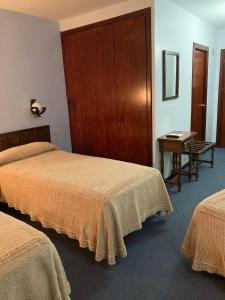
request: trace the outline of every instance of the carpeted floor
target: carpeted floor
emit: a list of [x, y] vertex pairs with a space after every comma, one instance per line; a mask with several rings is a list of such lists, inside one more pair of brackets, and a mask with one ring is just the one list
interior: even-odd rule
[[206, 273], [199, 273], [191, 271], [191, 263], [181, 256], [180, 251], [180, 247], [188, 224], [194, 209], [199, 202], [206, 197], [220, 190], [225, 188], [225, 150], [216, 150], [215, 157], [216, 161], [214, 170], [207, 166], [202, 166], [200, 170], [200, 177], [198, 182], [194, 181], [191, 183], [183, 181], [182, 192], [176, 193], [174, 186], [169, 189], [174, 211], [172, 215], [165, 217], [156, 216], [149, 219], [143, 224], [143, 229], [130, 235], [125, 238], [128, 254], [127, 258], [121, 258], [117, 260], [117, 265], [110, 267], [105, 262], [97, 263], [94, 260], [94, 255], [87, 250], [79, 248], [77, 242], [69, 239], [66, 236], [57, 234], [53, 230], [43, 229], [38, 223], [30, 221], [28, 216], [23, 216], [19, 213], [1, 204], [1, 210], [10, 214], [45, 232], [56, 246], [61, 257], [72, 289], [72, 299], [83, 300], [91, 299], [105, 300], [142, 300], [149, 299], [159, 300], [179, 299], [186, 300], [195, 299], [214, 300], [225, 299], [225, 279], [215, 275], [210, 275]]

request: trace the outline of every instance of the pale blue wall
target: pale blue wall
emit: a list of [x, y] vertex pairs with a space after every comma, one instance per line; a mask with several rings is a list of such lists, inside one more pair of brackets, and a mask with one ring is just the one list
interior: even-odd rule
[[[43, 125], [50, 124], [51, 130], [52, 142], [67, 150], [71, 150], [66, 96], [64, 78], [59, 27], [57, 23], [26, 15], [2, 10], [0, 10], [0, 34], [1, 38], [0, 55], [0, 133], [15, 130]], [[46, 113], [40, 118], [33, 117], [30, 112], [30, 98], [37, 98], [47, 109]]]
[[[207, 120], [206, 139], [215, 141], [215, 123], [214, 116], [216, 108], [217, 99], [215, 95], [216, 57], [216, 31], [215, 29], [168, 0], [156, 0], [155, 3], [155, 95], [155, 106], [155, 118], [156, 122], [155, 126], [156, 134], [156, 138], [164, 134], [174, 130], [190, 130], [191, 114], [191, 101], [192, 79], [192, 60], [193, 42], [199, 43], [210, 48], [209, 59], [208, 86], [208, 99]], [[162, 50], [166, 50], [175, 51], [180, 53], [180, 83], [179, 98], [174, 100], [162, 101]], [[159, 166], [159, 155], [156, 150], [156, 166]], [[157, 141], [156, 146], [158, 150]], [[170, 163], [168, 159], [167, 163]]]

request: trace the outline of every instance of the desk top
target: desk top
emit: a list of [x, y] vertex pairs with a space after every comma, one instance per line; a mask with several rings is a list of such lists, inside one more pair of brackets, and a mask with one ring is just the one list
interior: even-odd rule
[[158, 138], [159, 141], [165, 140], [172, 141], [176, 141], [185, 142], [190, 139], [196, 136], [197, 134], [197, 132], [185, 131], [174, 131], [169, 133], [174, 134], [181, 134], [183, 135], [178, 138], [168, 137], [165, 135]]

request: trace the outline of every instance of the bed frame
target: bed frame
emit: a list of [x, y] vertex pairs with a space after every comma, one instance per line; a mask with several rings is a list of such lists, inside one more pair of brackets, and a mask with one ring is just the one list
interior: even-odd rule
[[2, 151], [12, 147], [23, 145], [28, 143], [42, 141], [51, 142], [50, 132], [50, 128], [49, 124], [44, 126], [37, 127], [26, 129], [0, 134], [0, 151]]

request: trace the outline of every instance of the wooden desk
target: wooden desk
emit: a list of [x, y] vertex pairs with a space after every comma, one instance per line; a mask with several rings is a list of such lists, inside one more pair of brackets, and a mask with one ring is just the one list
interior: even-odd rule
[[[165, 135], [159, 138], [159, 148], [161, 155], [161, 173], [165, 183], [168, 183], [177, 185], [179, 193], [181, 190], [181, 175], [188, 175], [190, 181], [192, 174], [192, 170], [190, 170], [191, 166], [189, 163], [189, 171], [185, 171], [181, 170], [182, 165], [181, 164], [181, 158], [186, 146], [197, 134], [196, 132], [182, 131], [174, 131], [173, 133], [183, 134], [178, 138], [174, 138], [168, 137]], [[173, 156], [172, 163], [172, 172], [170, 178], [171, 179], [165, 179], [164, 176], [164, 153], [166, 152], [172, 152]]]

